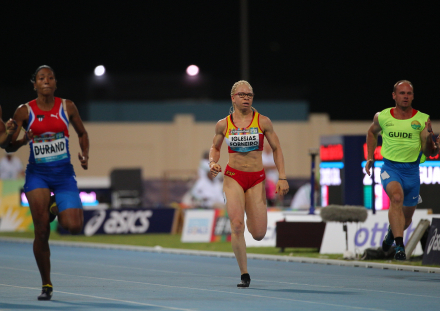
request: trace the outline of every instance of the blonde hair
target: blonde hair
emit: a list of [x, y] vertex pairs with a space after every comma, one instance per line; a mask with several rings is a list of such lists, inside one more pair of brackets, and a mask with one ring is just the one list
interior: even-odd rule
[[[248, 82], [245, 80], [241, 80], [237, 82], [232, 86], [231, 92], [231, 96], [234, 96], [235, 93], [237, 88], [241, 85], [247, 85], [253, 94], [253, 89], [249, 82]], [[235, 110], [233, 101], [232, 104], [230, 108], [229, 113], [232, 114]], [[257, 110], [253, 107], [251, 107], [251, 109], [257, 112]]]

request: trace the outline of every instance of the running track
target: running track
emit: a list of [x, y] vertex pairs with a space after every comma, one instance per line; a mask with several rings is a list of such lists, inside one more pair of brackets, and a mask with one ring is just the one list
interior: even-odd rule
[[415, 310], [440, 310], [440, 268], [433, 268], [370, 264], [362, 262], [328, 261], [324, 260], [261, 255], [247, 261], [251, 278], [251, 288], [238, 290], [239, 271], [232, 253], [199, 252], [96, 244], [51, 242], [52, 262], [52, 281], [54, 285], [54, 295], [51, 301], [40, 301], [36, 299], [41, 289], [40, 276], [34, 259], [31, 240], [0, 238], [0, 310], [196, 310]]

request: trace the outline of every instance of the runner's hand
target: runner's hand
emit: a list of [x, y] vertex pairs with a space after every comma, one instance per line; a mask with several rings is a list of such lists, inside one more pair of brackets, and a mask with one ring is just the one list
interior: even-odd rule
[[215, 177], [222, 171], [221, 167], [218, 163], [212, 162], [210, 164], [210, 170], [213, 177]]
[[276, 193], [278, 193], [283, 196], [287, 194], [289, 190], [289, 185], [287, 181], [288, 180], [278, 180], [277, 184], [276, 185]]
[[427, 122], [425, 122], [425, 128], [427, 129], [428, 133], [427, 143], [431, 144], [430, 145], [431, 152], [431, 156], [433, 156], [437, 155], [439, 150], [439, 146], [438, 141], [439, 143], [439, 138], [438, 136], [435, 140], [434, 135], [432, 128], [430, 119], [429, 118]]
[[15, 133], [17, 129], [17, 124], [15, 120], [11, 119], [9, 119], [6, 123], [6, 133], [7, 135], [11, 135]]
[[429, 133], [433, 133], [432, 128], [431, 122], [429, 119], [426, 123], [425, 121], [425, 128], [427, 128], [427, 130]]
[[365, 166], [365, 170], [368, 175], [371, 176], [370, 168], [373, 166], [374, 161], [373, 159], [369, 159], [369, 161], [368, 159]]
[[28, 142], [33, 140], [34, 135], [32, 129], [28, 130], [30, 131], [25, 131], [25, 134], [24, 139], [26, 145]]
[[80, 161], [81, 165], [84, 170], [87, 170], [88, 168], [88, 158], [90, 157], [81, 155], [81, 153], [78, 153], [78, 157]]

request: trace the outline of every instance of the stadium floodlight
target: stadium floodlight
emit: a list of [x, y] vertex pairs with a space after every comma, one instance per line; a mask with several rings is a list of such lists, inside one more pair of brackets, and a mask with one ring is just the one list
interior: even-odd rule
[[100, 65], [96, 67], [94, 71], [95, 76], [101, 76], [105, 74], [105, 70], [106, 71], [104, 66], [102, 65]]
[[189, 76], [196, 76], [199, 72], [199, 67], [195, 65], [191, 65], [187, 67], [186, 72]]

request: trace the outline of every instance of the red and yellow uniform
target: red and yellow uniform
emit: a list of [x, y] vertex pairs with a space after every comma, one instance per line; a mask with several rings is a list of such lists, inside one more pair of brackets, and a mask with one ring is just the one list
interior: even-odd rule
[[261, 151], [263, 150], [264, 136], [263, 132], [260, 127], [259, 122], [259, 118], [260, 114], [258, 112], [254, 112], [252, 122], [245, 128], [239, 128], [234, 124], [233, 120], [232, 115], [227, 116], [227, 127], [225, 137], [228, 148], [228, 153], [243, 152], [248, 152], [256, 150]]
[[[233, 121], [232, 115], [230, 115], [226, 118], [227, 122], [227, 127], [225, 137], [229, 153], [259, 151], [263, 151], [264, 133], [260, 127], [259, 120], [260, 114], [254, 111], [251, 123], [246, 128], [238, 128]], [[227, 164], [224, 175], [232, 178], [239, 183], [245, 192], [250, 188], [265, 180], [265, 171], [263, 170], [256, 172], [244, 172], [233, 168], [228, 165]]]

